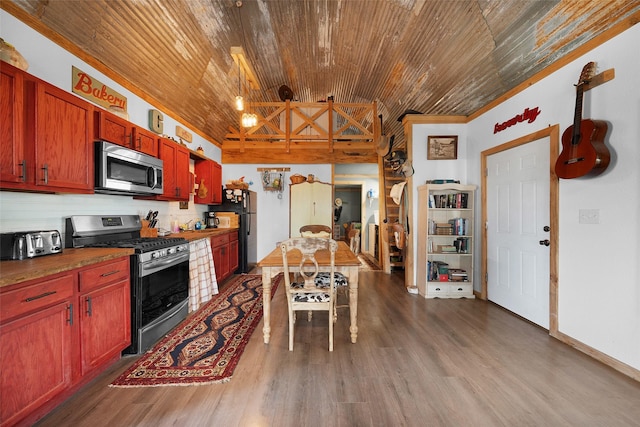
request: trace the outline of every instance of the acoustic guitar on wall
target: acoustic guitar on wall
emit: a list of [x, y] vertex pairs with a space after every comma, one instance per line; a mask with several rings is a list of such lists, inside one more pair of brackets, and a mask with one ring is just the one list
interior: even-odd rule
[[598, 175], [606, 170], [610, 161], [610, 153], [604, 142], [608, 127], [607, 123], [600, 120], [582, 119], [583, 96], [584, 88], [593, 76], [595, 69], [595, 62], [590, 62], [584, 66], [576, 87], [576, 101], [573, 125], [567, 128], [562, 135], [562, 150], [555, 164], [556, 175], [560, 178], [567, 179], [580, 177], [588, 175]]

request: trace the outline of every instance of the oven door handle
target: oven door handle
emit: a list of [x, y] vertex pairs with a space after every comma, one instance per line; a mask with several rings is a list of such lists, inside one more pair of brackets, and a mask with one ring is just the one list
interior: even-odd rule
[[186, 252], [178, 256], [167, 259], [163, 259], [140, 264], [140, 277], [144, 277], [162, 270], [173, 266], [189, 260], [189, 254], [190, 253]]

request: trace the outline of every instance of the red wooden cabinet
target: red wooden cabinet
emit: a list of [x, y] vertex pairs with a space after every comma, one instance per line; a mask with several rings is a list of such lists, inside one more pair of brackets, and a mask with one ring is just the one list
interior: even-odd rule
[[95, 126], [94, 136], [96, 140], [102, 140], [127, 147], [132, 147], [133, 136], [131, 123], [124, 119], [112, 113], [102, 110], [96, 110], [94, 118]]
[[[3, 62], [2, 67], [2, 100], [3, 106], [1, 139], [2, 145], [2, 163], [1, 188], [45, 192], [93, 193], [94, 172], [91, 132], [93, 124], [93, 106], [86, 101], [25, 73], [20, 72]], [[13, 103], [5, 110], [4, 104], [8, 102]], [[5, 99], [5, 92], [10, 95]]]
[[120, 352], [130, 344], [131, 323], [130, 318], [130, 290], [129, 257], [124, 257], [16, 285], [11, 285], [0, 289], [1, 310], [0, 315], [0, 373], [0, 425], [32, 424], [67, 397], [73, 389], [93, 378], [111, 361], [120, 357]]
[[74, 190], [78, 192], [93, 192], [94, 181], [93, 150], [91, 135], [93, 108], [90, 104], [71, 94], [41, 81], [27, 82], [27, 136], [30, 129], [34, 129], [34, 135], [30, 138], [33, 142], [35, 155], [33, 176], [36, 187], [47, 189]]
[[73, 274], [64, 274], [47, 280], [43, 280], [13, 291], [6, 292], [1, 295], [3, 308], [0, 329], [0, 364], [3, 368], [0, 377], [0, 425], [12, 425], [20, 421], [72, 385], [73, 373], [73, 311], [76, 307], [73, 299], [74, 278]]
[[211, 244], [215, 270], [216, 270], [216, 279], [221, 282], [233, 274], [238, 267], [239, 263], [238, 240], [238, 232], [236, 230], [221, 234], [211, 237]]
[[196, 160], [195, 165], [195, 183], [199, 186], [194, 196], [194, 203], [199, 204], [222, 204], [222, 170], [221, 165], [214, 161], [209, 159], [205, 160]]
[[127, 120], [105, 110], [97, 110], [95, 113], [95, 126], [94, 135], [95, 139], [106, 141], [133, 149], [155, 157], [158, 157], [158, 145], [157, 141], [158, 137], [155, 133], [139, 127], [133, 124]]
[[26, 171], [24, 137], [24, 118], [23, 114], [24, 106], [24, 72], [6, 63], [2, 62], [0, 66], [0, 116], [0, 182], [5, 182], [19, 184], [23, 183], [26, 178]]
[[135, 126], [133, 128], [133, 144], [132, 148], [138, 151], [145, 153], [154, 157], [158, 157], [158, 135], [152, 132], [142, 128]]
[[238, 269], [239, 265], [239, 248], [238, 233], [234, 232], [230, 234], [229, 251], [229, 269], [231, 275]]
[[188, 149], [166, 138], [159, 138], [159, 157], [163, 162], [163, 195], [156, 198], [164, 200], [188, 201], [190, 193], [190, 173], [189, 169], [190, 163], [190, 153]]
[[130, 344], [131, 334], [129, 258], [105, 263], [79, 271], [79, 323], [80, 333], [81, 375], [85, 375], [92, 370], [100, 366], [119, 353]]

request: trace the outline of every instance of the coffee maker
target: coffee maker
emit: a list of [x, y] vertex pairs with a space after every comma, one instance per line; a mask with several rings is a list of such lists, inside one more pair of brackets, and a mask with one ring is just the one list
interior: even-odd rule
[[204, 223], [205, 221], [206, 228], [217, 228], [219, 224], [219, 218], [216, 217], [216, 212], [208, 211], [210, 212], [205, 212], [204, 219]]

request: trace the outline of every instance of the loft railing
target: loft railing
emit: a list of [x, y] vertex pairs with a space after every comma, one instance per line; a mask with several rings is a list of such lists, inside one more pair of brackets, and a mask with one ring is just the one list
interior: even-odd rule
[[244, 153], [245, 149], [267, 147], [274, 149], [281, 149], [288, 153], [293, 148], [325, 149], [329, 152], [336, 150], [370, 150], [375, 153], [375, 142], [380, 136], [380, 128], [377, 118], [376, 103], [337, 103], [330, 100], [326, 102], [313, 103], [291, 102], [292, 101], [250, 103], [249, 112], [257, 115], [257, 124], [250, 128], [243, 128], [239, 122], [237, 128], [231, 128], [223, 143], [223, 150], [239, 150]]

